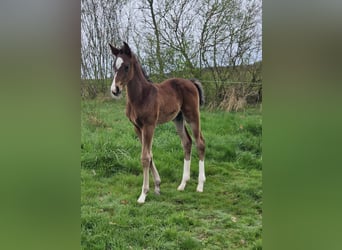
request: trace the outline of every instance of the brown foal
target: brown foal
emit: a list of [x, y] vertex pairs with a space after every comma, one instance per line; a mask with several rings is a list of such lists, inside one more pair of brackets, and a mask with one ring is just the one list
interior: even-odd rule
[[181, 183], [178, 187], [178, 190], [184, 190], [186, 183], [190, 178], [190, 165], [192, 140], [185, 126], [185, 121], [189, 124], [192, 130], [199, 156], [199, 171], [197, 191], [202, 193], [205, 180], [204, 162], [205, 150], [205, 144], [200, 127], [200, 116], [199, 107], [204, 101], [203, 94], [203, 90], [200, 82], [196, 80], [190, 80], [179, 78], [174, 78], [166, 80], [159, 84], [153, 84], [147, 80], [136, 57], [127, 44], [125, 43], [120, 49], [116, 48], [109, 44], [112, 52], [116, 59], [113, 67], [115, 72], [113, 82], [111, 86], [111, 94], [113, 98], [117, 98], [121, 95], [123, 88], [126, 88], [127, 101], [126, 106], [126, 115], [133, 124], [142, 145], [141, 160], [143, 168], [143, 184], [141, 193], [137, 203], [144, 203], [149, 189], [149, 169], [151, 170], [155, 185], [155, 193], [160, 195], [160, 184], [161, 180], [158, 172], [153, 160], [152, 149], [152, 143], [154, 131], [157, 124], [161, 124], [172, 120], [175, 125], [183, 146], [184, 152], [184, 160], [183, 175]]

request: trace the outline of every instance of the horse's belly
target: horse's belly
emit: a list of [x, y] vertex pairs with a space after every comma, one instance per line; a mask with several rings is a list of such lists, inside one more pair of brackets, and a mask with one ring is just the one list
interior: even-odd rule
[[180, 111], [181, 105], [182, 105], [180, 96], [178, 94], [173, 88], [167, 88], [168, 85], [161, 85], [159, 89], [158, 90], [158, 118], [157, 120], [158, 124], [164, 123], [172, 120], [177, 116]]
[[176, 109], [172, 110], [160, 110], [158, 117], [157, 123], [160, 124], [168, 122], [172, 120], [177, 116], [180, 111], [179, 109]]

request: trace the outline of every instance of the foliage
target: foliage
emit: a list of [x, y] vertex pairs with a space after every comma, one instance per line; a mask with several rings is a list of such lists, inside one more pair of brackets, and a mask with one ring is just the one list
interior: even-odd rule
[[[212, 109], [219, 109], [229, 111], [244, 110], [248, 104], [261, 103], [261, 48], [261, 0], [246, 1], [242, 0], [147, 0], [141, 1], [125, 0], [121, 1], [99, 0], [81, 0], [81, 94], [83, 98], [94, 99], [99, 93], [103, 94], [108, 90], [113, 76], [113, 61], [108, 42], [120, 47], [123, 41], [127, 42], [140, 60], [142, 65], [155, 83], [171, 77], [196, 78], [202, 82], [206, 96], [206, 105]], [[249, 83], [245, 86], [236, 86], [236, 84]]]
[[[122, 45], [122, 41], [127, 42], [137, 54], [149, 74], [154, 74], [158, 82], [171, 72], [184, 71], [192, 77], [201, 79], [203, 69], [209, 69], [210, 78], [216, 81], [226, 82], [232, 80], [234, 72], [224, 68], [245, 65], [250, 65], [261, 60], [261, 0], [246, 1], [242, 0], [164, 0], [157, 1], [153, 0], [136, 1], [130, 0], [119, 1], [100, 0], [81, 0], [81, 79], [103, 79], [110, 77], [112, 61], [108, 43], [112, 43], [117, 46]], [[246, 81], [255, 81], [250, 79]]]
[[183, 193], [176, 190], [182, 176], [183, 154], [181, 144], [172, 123], [161, 125], [155, 131], [153, 149], [154, 159], [162, 180], [160, 196], [153, 194], [153, 181], [150, 182], [151, 190], [144, 205], [138, 205], [136, 200], [141, 190], [142, 180], [142, 172], [140, 162], [140, 144], [131, 125], [125, 115], [124, 99], [115, 101], [104, 98], [82, 101], [81, 135], [81, 243], [83, 249], [242, 249], [261, 249], [262, 207], [261, 162], [261, 115], [257, 109], [248, 109], [244, 112], [228, 113], [221, 111], [210, 112], [205, 110], [201, 111], [201, 124], [206, 143], [206, 181], [203, 193], [197, 193], [198, 159], [195, 147], [193, 147], [192, 160], [191, 179]]

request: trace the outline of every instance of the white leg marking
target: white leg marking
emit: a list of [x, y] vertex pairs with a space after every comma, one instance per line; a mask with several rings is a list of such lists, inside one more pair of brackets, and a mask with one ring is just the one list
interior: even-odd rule
[[190, 178], [190, 166], [191, 160], [186, 160], [184, 159], [183, 175], [181, 183], [178, 187], [177, 189], [180, 191], [183, 191], [186, 185], [186, 183]]
[[138, 200], [137, 201], [138, 203], [143, 204], [145, 201], [146, 195], [142, 190], [142, 192]]
[[145, 199], [149, 190], [149, 168], [144, 167], [143, 170], [143, 182], [142, 191], [140, 196], [138, 200], [136, 201], [141, 204], [145, 202]]
[[197, 192], [203, 192], [203, 186], [206, 179], [205, 174], [204, 163], [205, 162], [200, 160], [199, 163], [199, 172], [198, 181]]

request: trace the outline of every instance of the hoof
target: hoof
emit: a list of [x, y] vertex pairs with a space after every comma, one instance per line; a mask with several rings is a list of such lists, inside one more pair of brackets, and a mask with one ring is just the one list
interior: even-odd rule
[[145, 202], [146, 194], [141, 194], [138, 200], [136, 201], [140, 204], [146, 203]]
[[179, 191], [184, 191], [185, 187], [185, 184], [180, 184], [177, 189]]
[[201, 192], [202, 194], [203, 190], [203, 184], [198, 184], [196, 191], [199, 192]]
[[138, 199], [137, 202], [137, 203], [142, 204], [146, 203], [144, 202], [146, 201]]

